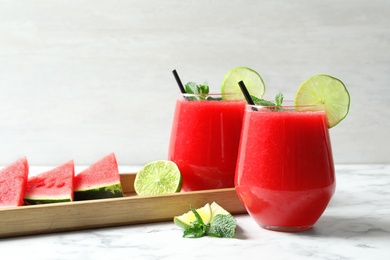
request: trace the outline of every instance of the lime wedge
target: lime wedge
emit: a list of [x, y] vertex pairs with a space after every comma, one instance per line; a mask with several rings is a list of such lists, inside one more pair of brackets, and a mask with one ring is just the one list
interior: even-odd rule
[[[196, 217], [194, 213], [193, 213], [191, 209], [190, 211], [180, 216], [175, 216], [174, 219], [174, 223], [178, 226], [185, 229], [190, 227], [193, 226], [192, 222], [196, 221]], [[203, 222], [206, 226], [210, 221], [212, 216], [212, 211], [209, 203], [206, 204], [206, 205], [196, 210], [201, 217], [203, 221]]]
[[221, 88], [221, 94], [227, 94], [229, 93], [233, 95], [223, 95], [223, 99], [246, 100], [238, 84], [239, 81], [243, 81], [250, 95], [252, 95], [258, 98], [262, 98], [264, 94], [265, 90], [265, 86], [263, 81], [260, 75], [254, 70], [247, 67], [238, 67], [229, 71], [225, 76], [222, 83]]
[[306, 105], [317, 105], [326, 112], [328, 123], [328, 127], [330, 128], [336, 125], [346, 117], [349, 111], [350, 103], [350, 96], [344, 84], [338, 79], [328, 75], [321, 74], [312, 77], [303, 82], [299, 87], [294, 100], [295, 105], [299, 106]]
[[215, 202], [214, 202], [209, 206], [211, 207], [212, 215], [210, 222], [212, 222], [215, 216], [219, 214], [226, 215], [230, 215], [230, 213], [223, 208], [218, 204]]
[[214, 216], [218, 214], [222, 214], [224, 215], [231, 214], [223, 208], [218, 204], [215, 202], [214, 202], [210, 205], [213, 215]]
[[166, 160], [160, 160], [152, 162], [145, 165], [136, 175], [134, 183], [134, 187], [136, 194], [142, 196], [155, 195], [159, 195], [172, 193], [179, 192], [181, 189], [182, 179], [181, 174], [177, 166], [174, 162]]

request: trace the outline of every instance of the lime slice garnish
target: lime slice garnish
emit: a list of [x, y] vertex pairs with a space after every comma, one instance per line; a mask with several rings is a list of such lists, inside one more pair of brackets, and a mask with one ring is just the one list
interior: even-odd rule
[[[174, 223], [180, 227], [184, 228], [185, 229], [190, 227], [193, 226], [192, 222], [196, 221], [196, 217], [194, 213], [193, 213], [191, 209], [190, 211], [180, 216], [175, 216], [174, 219]], [[202, 219], [204, 224], [207, 225], [210, 221], [212, 216], [212, 212], [211, 207], [209, 203], [206, 204], [206, 205], [196, 210]]]
[[346, 117], [348, 113], [350, 105], [350, 97], [348, 91], [343, 83], [338, 79], [328, 75], [321, 74], [312, 77], [303, 82], [298, 89], [294, 102], [296, 106], [313, 105], [317, 105], [326, 112], [328, 123], [328, 127], [330, 128], [336, 125]]
[[229, 94], [222, 97], [225, 99], [235, 99], [244, 100], [245, 98], [239, 86], [238, 82], [243, 81], [245, 85], [248, 90], [249, 94], [258, 98], [262, 98], [264, 94], [265, 90], [265, 86], [263, 81], [260, 75], [254, 70], [247, 67], [238, 67], [229, 71], [225, 76], [222, 83], [221, 88], [221, 94]]
[[178, 192], [181, 190], [182, 179], [181, 174], [177, 166], [174, 162], [166, 160], [160, 160], [152, 162], [145, 165], [136, 175], [134, 183], [134, 188], [136, 193], [141, 196], [166, 194]]

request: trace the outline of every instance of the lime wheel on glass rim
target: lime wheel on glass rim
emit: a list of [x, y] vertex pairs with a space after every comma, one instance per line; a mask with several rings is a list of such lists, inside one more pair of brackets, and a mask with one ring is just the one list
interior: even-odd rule
[[334, 77], [323, 74], [318, 74], [304, 81], [299, 87], [294, 100], [294, 105], [299, 106], [315, 105], [325, 110], [329, 128], [333, 127], [343, 120], [348, 115], [350, 104], [350, 96], [346, 87], [342, 81]]
[[232, 99], [245, 100], [244, 96], [237, 82], [243, 81], [245, 84], [249, 94], [258, 98], [262, 98], [265, 92], [265, 85], [260, 75], [254, 70], [250, 68], [246, 67], [237, 67], [227, 72], [225, 76], [221, 85], [221, 93], [230, 95], [223, 95], [223, 99]]

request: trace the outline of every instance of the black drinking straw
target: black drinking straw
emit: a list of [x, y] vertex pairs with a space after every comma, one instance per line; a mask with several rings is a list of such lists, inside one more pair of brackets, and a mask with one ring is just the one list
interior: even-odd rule
[[248, 104], [252, 105], [256, 105], [255, 104], [250, 95], [243, 81], [239, 81], [238, 83], [244, 96], [248, 103]]
[[178, 74], [176, 70], [173, 70], [172, 72], [175, 78], [181, 92], [181, 93], [185, 94], [186, 92], [182, 83]]
[[[255, 104], [248, 91], [243, 81], [242, 81], [238, 82], [238, 83], [244, 96], [247, 101], [247, 103], [251, 105], [255, 105]], [[252, 106], [252, 110], [257, 111], [257, 108], [253, 107]]]

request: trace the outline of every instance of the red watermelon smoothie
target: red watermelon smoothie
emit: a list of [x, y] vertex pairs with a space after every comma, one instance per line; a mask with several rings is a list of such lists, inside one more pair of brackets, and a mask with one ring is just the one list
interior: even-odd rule
[[240, 137], [243, 117], [246, 102], [242, 100], [219, 100], [221, 95], [207, 95], [213, 97], [215, 100], [191, 100], [197, 95], [183, 94], [176, 102], [175, 112], [172, 127], [168, 155], [168, 159], [176, 163], [182, 175], [182, 191], [190, 191], [234, 187], [234, 178]]
[[235, 185], [237, 193], [249, 213], [260, 226], [270, 230], [295, 232], [308, 229], [314, 225], [326, 208], [335, 190], [334, 165], [329, 134], [326, 119], [325, 111], [309, 111], [302, 108], [286, 107], [281, 111], [264, 107], [255, 107], [247, 105], [245, 112], [243, 127], [235, 179]]

